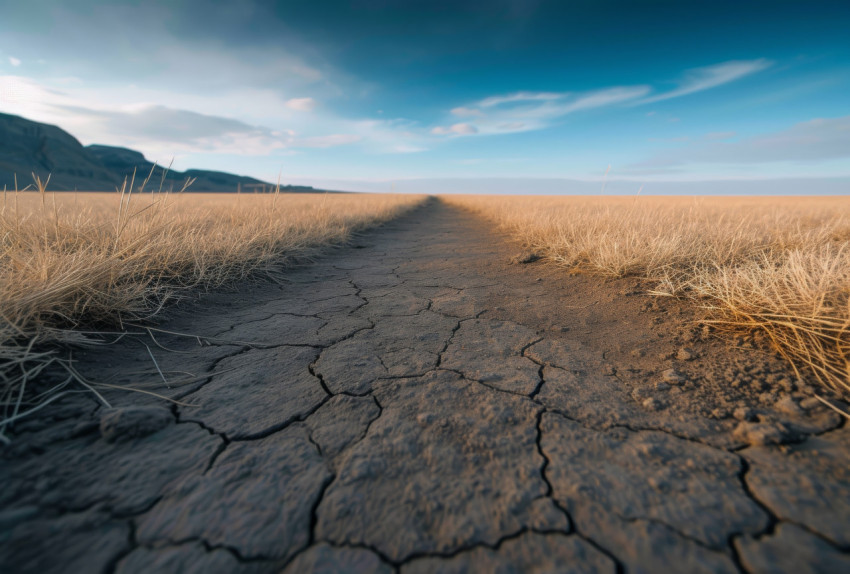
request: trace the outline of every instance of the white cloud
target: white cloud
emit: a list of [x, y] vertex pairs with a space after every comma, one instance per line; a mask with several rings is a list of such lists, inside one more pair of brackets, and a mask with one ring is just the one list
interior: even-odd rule
[[451, 130], [452, 132], [463, 135], [469, 135], [474, 134], [478, 132], [478, 128], [472, 124], [464, 123], [460, 123], [452, 125]]
[[710, 66], [694, 69], [687, 71], [679, 87], [673, 90], [643, 99], [637, 104], [646, 104], [671, 99], [714, 88], [766, 69], [772, 65], [771, 61], [764, 59], [742, 61], [730, 61]]
[[472, 124], [464, 123], [457, 123], [447, 127], [441, 126], [437, 126], [432, 129], [430, 133], [437, 135], [472, 135], [478, 133], [478, 128]]
[[14, 67], [17, 67], [21, 65], [22, 61], [19, 59], [15, 57], [9, 56], [8, 59], [9, 63]]
[[568, 93], [546, 92], [534, 92], [522, 91], [511, 94], [489, 97], [482, 100], [478, 103], [479, 106], [487, 108], [510, 103], [536, 101], [550, 101], [560, 99], [569, 95]]
[[[300, 148], [328, 148], [362, 141], [365, 135], [354, 133], [339, 133], [333, 128], [354, 129], [359, 127], [353, 122], [319, 120], [302, 124], [313, 133], [303, 136], [287, 125], [272, 127], [223, 116], [145, 102], [112, 103], [111, 98], [121, 99], [121, 94], [95, 94], [72, 83], [64, 85], [61, 90], [46, 86], [32, 79], [18, 76], [0, 76], [0, 98], [4, 112], [20, 115], [28, 119], [59, 125], [86, 144], [99, 143], [136, 148], [152, 159], [160, 159], [186, 153], [206, 153], [244, 155], [268, 155], [277, 150]], [[288, 122], [288, 118], [270, 117], [272, 124]], [[107, 101], [98, 101], [98, 95], [107, 95]], [[200, 108], [215, 108], [208, 102]]]
[[130, 137], [156, 139], [163, 142], [187, 144], [197, 140], [204, 140], [226, 135], [249, 134], [260, 136], [275, 137], [271, 129], [251, 125], [235, 119], [197, 113], [186, 110], [170, 108], [159, 105], [136, 105], [120, 110], [94, 110], [82, 107], [68, 106], [59, 109], [89, 117], [90, 121], [106, 124], [117, 133], [127, 133]]
[[389, 153], [403, 154], [412, 153], [418, 153], [423, 151], [427, 151], [427, 147], [413, 145], [399, 144], [383, 150]]
[[0, 106], [5, 113], [17, 114], [32, 120], [59, 125], [86, 144], [95, 143], [133, 147], [153, 158], [167, 158], [184, 153], [224, 153], [236, 155], [267, 155], [293, 149], [324, 149], [340, 145], [356, 144], [363, 150], [376, 153], [412, 153], [427, 149], [430, 139], [414, 121], [393, 119], [353, 119], [340, 117], [321, 107], [308, 114], [286, 107], [287, 100], [274, 91], [247, 88], [232, 93], [213, 91], [191, 94], [124, 86], [90, 86], [79, 78], [47, 83], [20, 76], [0, 76]]
[[[765, 59], [730, 61], [687, 71], [677, 89], [653, 95], [651, 86], [643, 85], [615, 86], [586, 92], [522, 91], [486, 97], [474, 103], [453, 108], [450, 114], [460, 117], [476, 117], [476, 133], [483, 135], [537, 130], [546, 128], [559, 118], [581, 111], [624, 104], [638, 105], [667, 100], [714, 88], [768, 68], [773, 63]], [[433, 135], [444, 135], [468, 132], [459, 132], [451, 127], [437, 126], [430, 131]], [[670, 122], [678, 122], [680, 118], [669, 118]], [[649, 111], [646, 116], [654, 116], [657, 112]]]
[[563, 115], [574, 112], [588, 109], [608, 106], [625, 102], [636, 99], [648, 93], [649, 89], [647, 86], [625, 86], [621, 87], [614, 87], [587, 93], [557, 108], [559, 115]]
[[313, 98], [307, 97], [302, 98], [293, 98], [286, 101], [286, 106], [290, 109], [298, 111], [312, 111], [316, 106], [316, 102]]
[[[452, 110], [453, 115], [470, 115], [474, 111], [478, 112], [475, 126], [466, 123], [456, 124], [449, 127], [441, 126], [434, 127], [430, 132], [435, 135], [443, 135], [502, 134], [535, 130], [547, 127], [556, 119], [575, 112], [614, 105], [635, 100], [645, 96], [649, 91], [648, 86], [618, 86], [590, 92], [577, 93], [563, 92], [519, 92], [485, 98], [468, 107], [461, 106]], [[488, 109], [486, 114], [480, 112], [480, 108]]]

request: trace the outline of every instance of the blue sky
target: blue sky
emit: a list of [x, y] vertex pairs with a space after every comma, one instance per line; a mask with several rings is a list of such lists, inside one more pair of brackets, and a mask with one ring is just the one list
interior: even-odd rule
[[0, 111], [60, 125], [85, 142], [129, 146], [162, 163], [175, 159], [175, 167], [219, 169], [274, 180], [280, 171], [284, 181], [351, 189], [411, 189], [429, 179], [456, 190], [487, 191], [496, 179], [530, 192], [557, 189], [556, 180], [598, 182], [608, 171], [607, 180], [659, 189], [688, 182], [784, 180], [788, 192], [818, 192], [818, 181], [850, 178], [850, 12], [849, 2], [605, 0], [553, 2], [527, 0], [433, 1], [263, 2], [31, 0], [3, 6], [0, 24]]

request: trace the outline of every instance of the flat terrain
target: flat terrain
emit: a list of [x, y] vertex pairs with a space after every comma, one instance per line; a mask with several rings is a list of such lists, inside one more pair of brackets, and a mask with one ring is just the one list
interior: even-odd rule
[[675, 300], [649, 297], [641, 281], [572, 276], [542, 260], [521, 256], [519, 247], [470, 214], [435, 200], [309, 265], [287, 272], [285, 284], [255, 283], [180, 306], [159, 328], [192, 336], [146, 332], [74, 358], [87, 379], [167, 394], [181, 404], [120, 390], [103, 395], [115, 408], [106, 410], [89, 392], [61, 399], [17, 426], [0, 465], [0, 571], [9, 572], [618, 572], [848, 571], [850, 565], [850, 432], [842, 418], [812, 397], [813, 389], [756, 340], [743, 335], [731, 343], [693, 325], [697, 310]]

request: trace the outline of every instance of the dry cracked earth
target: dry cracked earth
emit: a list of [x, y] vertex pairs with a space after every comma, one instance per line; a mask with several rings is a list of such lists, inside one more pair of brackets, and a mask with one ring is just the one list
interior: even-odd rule
[[[153, 336], [133, 337], [77, 356], [79, 370], [90, 379], [167, 394], [180, 404], [121, 390], [105, 394], [107, 409], [88, 392], [65, 398], [14, 428], [14, 442], [2, 450], [0, 509], [0, 572], [52, 572], [403, 572], [850, 572], [850, 428], [753, 337], [721, 338], [695, 324], [696, 311], [676, 302], [651, 298], [640, 281], [576, 277], [531, 256], [472, 216], [433, 199], [423, 207], [310, 264], [287, 271], [285, 283], [257, 282], [181, 305]], [[167, 381], [152, 369], [151, 355]]]

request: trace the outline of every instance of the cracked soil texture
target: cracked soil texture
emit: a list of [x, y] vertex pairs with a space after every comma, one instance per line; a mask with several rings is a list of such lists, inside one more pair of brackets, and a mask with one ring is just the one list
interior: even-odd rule
[[[676, 301], [652, 298], [644, 282], [572, 276], [489, 229], [486, 222], [435, 200], [309, 265], [288, 270], [285, 284], [257, 281], [181, 304], [159, 328], [189, 336], [158, 332], [76, 355], [79, 370], [90, 379], [167, 394], [179, 404], [136, 393], [109, 392], [110, 410], [85, 393], [67, 397], [18, 424], [0, 462], [0, 572], [300, 572], [850, 572], [850, 437], [841, 417], [811, 398], [812, 389], [757, 340], [741, 338], [734, 347], [695, 324], [696, 310]], [[166, 380], [152, 369], [151, 353]]]

